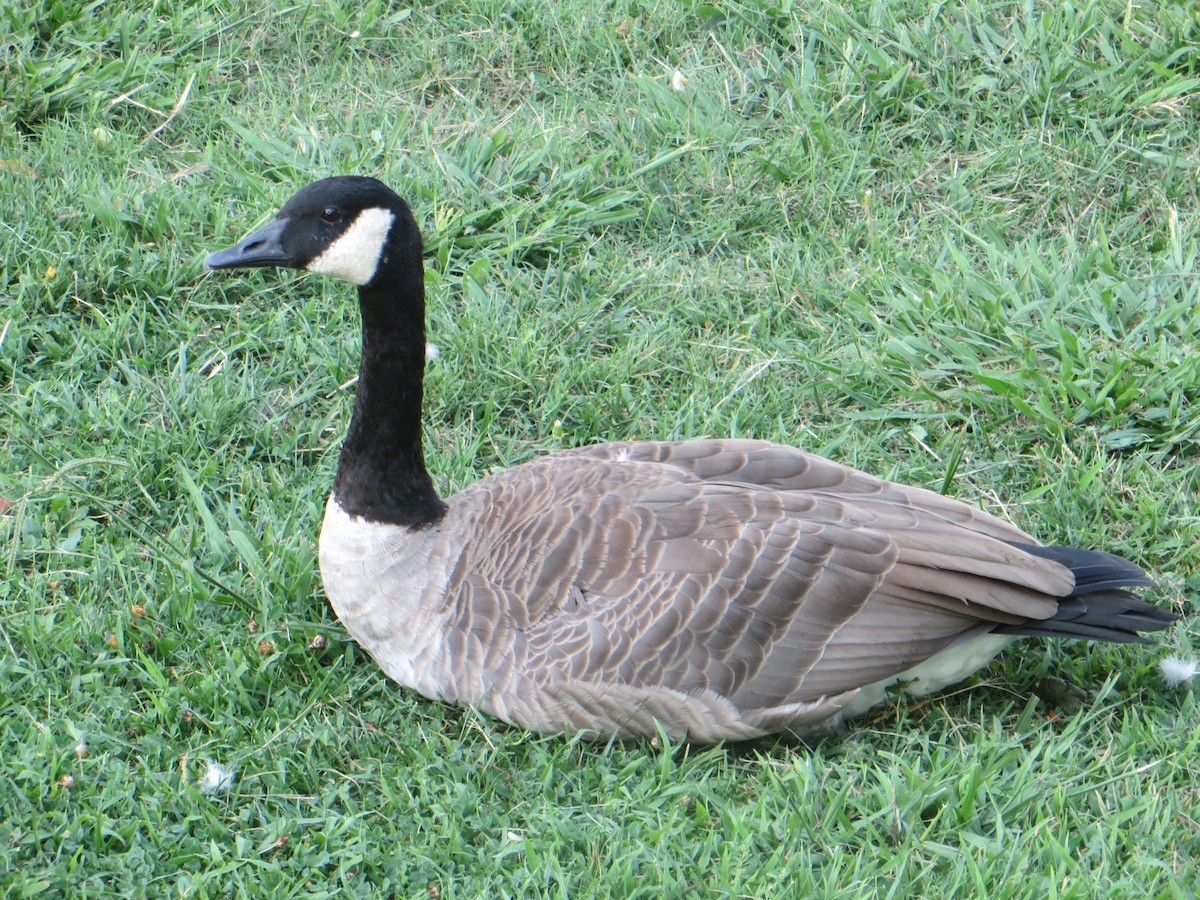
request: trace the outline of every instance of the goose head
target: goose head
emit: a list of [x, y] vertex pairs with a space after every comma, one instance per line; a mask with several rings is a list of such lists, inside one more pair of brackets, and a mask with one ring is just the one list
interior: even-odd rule
[[350, 282], [357, 286], [362, 324], [362, 350], [354, 409], [340, 456], [334, 494], [338, 505], [348, 514], [377, 522], [424, 528], [440, 519], [445, 509], [424, 466], [421, 429], [421, 407], [425, 359], [424, 282], [421, 235], [408, 205], [380, 180], [361, 176], [336, 176], [310, 184], [294, 195], [271, 222], [228, 248], [211, 253], [204, 262], [207, 269], [275, 267], [296, 268]]
[[230, 247], [209, 254], [204, 263], [207, 269], [274, 267], [297, 268], [343, 280], [365, 289], [421, 269], [421, 237], [407, 203], [379, 180], [362, 176], [335, 176], [310, 184], [294, 195], [271, 222]]

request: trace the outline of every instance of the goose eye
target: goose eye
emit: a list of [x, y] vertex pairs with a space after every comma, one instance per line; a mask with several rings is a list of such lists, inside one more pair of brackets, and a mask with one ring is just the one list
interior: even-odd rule
[[336, 223], [340, 221], [342, 217], [341, 211], [335, 207], [326, 207], [321, 214], [323, 220], [329, 223]]

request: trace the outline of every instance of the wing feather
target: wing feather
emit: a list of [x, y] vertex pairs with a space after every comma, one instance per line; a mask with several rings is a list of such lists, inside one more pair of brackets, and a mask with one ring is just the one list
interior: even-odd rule
[[726, 719], [740, 717], [745, 728], [831, 715], [864, 684], [895, 676], [960, 639], [995, 627], [1048, 619], [1075, 584], [1069, 567], [1012, 545], [1032, 539], [999, 519], [928, 491], [897, 486], [792, 448], [750, 441], [605, 444], [552, 455], [482, 481], [454, 498], [465, 518], [466, 545], [446, 592], [459, 600], [459, 628], [470, 636], [461, 651], [476, 655], [494, 686], [512, 675], [513, 698], [495, 701], [506, 711], [523, 703], [527, 723], [588, 722], [644, 734], [647, 716], [682, 721], [688, 733], [732, 727]]

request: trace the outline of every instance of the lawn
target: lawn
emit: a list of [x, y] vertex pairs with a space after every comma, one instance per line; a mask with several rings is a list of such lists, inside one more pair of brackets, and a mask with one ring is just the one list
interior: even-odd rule
[[[1157, 667], [1165, 655], [1200, 653], [1193, 616], [1200, 587], [1200, 17], [1190, 3], [855, 0], [515, 4], [486, 0], [399, 5], [318, 0], [274, 7], [242, 0], [158, 0], [141, 8], [95, 0], [0, 0], [0, 892], [6, 896], [799, 897], [1192, 897], [1200, 877], [1200, 716], [1195, 685], [1169, 688]], [[889, 478], [930, 487], [1002, 515], [1046, 541], [1110, 549], [1134, 559], [1160, 581], [1153, 597], [1186, 617], [1156, 647], [1024, 642], [963, 687], [923, 702], [907, 698], [824, 738], [709, 748], [647, 742], [608, 746], [530, 734], [397, 688], [347, 638], [322, 597], [315, 540], [353, 394], [358, 347], [356, 297], [347, 285], [276, 273], [205, 274], [200, 261], [262, 222], [301, 184], [332, 173], [377, 174], [411, 200], [426, 237], [430, 340], [440, 349], [427, 374], [427, 454], [444, 494], [489, 472], [556, 449], [607, 440], [741, 435], [795, 444]], [[1046, 679], [1074, 687], [1074, 700], [1050, 699]]]

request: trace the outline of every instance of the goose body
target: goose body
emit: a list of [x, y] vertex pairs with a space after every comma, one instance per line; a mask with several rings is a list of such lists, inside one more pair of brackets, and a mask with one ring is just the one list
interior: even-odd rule
[[814, 726], [871, 709], [898, 680], [918, 694], [939, 690], [983, 667], [1015, 636], [1031, 635], [1145, 642], [1140, 633], [1165, 629], [1176, 616], [1137, 598], [1130, 589], [1152, 584], [1134, 563], [1099, 551], [1043, 546], [1007, 522], [930, 491], [889, 483], [792, 447], [758, 441], [708, 440], [606, 444], [555, 453], [481, 480], [443, 502], [423, 466], [420, 415], [425, 346], [423, 267], [419, 232], [405, 202], [375, 179], [345, 176], [322, 180], [301, 190], [269, 225], [205, 261], [209, 268], [290, 266], [328, 274], [357, 284], [363, 317], [363, 354], [355, 405], [320, 537], [320, 565], [328, 599], [350, 634], [394, 680], [434, 699], [477, 706], [493, 716], [539, 732], [581, 731], [597, 737], [666, 734], [707, 743]]

